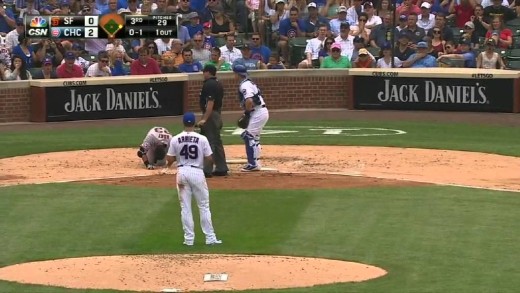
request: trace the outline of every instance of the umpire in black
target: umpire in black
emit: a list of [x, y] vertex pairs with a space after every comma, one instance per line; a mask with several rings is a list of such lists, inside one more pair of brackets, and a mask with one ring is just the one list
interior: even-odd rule
[[202, 118], [197, 124], [201, 129], [201, 134], [207, 137], [213, 153], [213, 161], [215, 165], [215, 169], [213, 171], [213, 163], [204, 165], [204, 172], [206, 177], [219, 176], [227, 176], [229, 170], [226, 162], [226, 158], [221, 136], [221, 131], [223, 124], [221, 116], [221, 112], [224, 94], [224, 89], [221, 83], [216, 77], [216, 67], [212, 65], [206, 65], [203, 69], [204, 80], [200, 96], [200, 107], [203, 114]]

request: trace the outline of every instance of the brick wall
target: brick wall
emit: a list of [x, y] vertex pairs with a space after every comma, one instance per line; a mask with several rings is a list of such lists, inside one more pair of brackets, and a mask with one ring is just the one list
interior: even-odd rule
[[0, 82], [0, 123], [11, 122], [25, 122], [29, 121], [30, 107], [30, 103], [29, 99], [30, 95], [30, 91], [29, 82], [25, 81], [16, 81], [14, 82]]
[[[347, 108], [347, 97], [350, 86], [346, 70], [340, 70], [328, 71], [325, 76], [323, 70], [274, 70], [272, 71], [263, 71], [253, 72], [251, 75], [252, 80], [259, 86], [267, 106], [271, 109], [319, 108]], [[224, 84], [225, 92], [223, 110], [226, 111], [240, 110], [238, 99], [238, 82], [234, 80], [234, 74], [230, 73], [217, 73], [218, 78]], [[188, 83], [188, 94], [186, 110], [199, 112], [199, 96], [202, 85], [202, 76], [199, 74], [194, 74], [190, 76]]]
[[[259, 85], [267, 105], [271, 109], [321, 108], [347, 108], [347, 97], [350, 93], [351, 85], [347, 70], [264, 70], [251, 73], [251, 78]], [[0, 82], [0, 123], [11, 122], [28, 122], [30, 117], [30, 82], [24, 81], [17, 82]], [[240, 110], [238, 99], [238, 81], [234, 81], [234, 74], [230, 72], [218, 73], [218, 77], [223, 83], [225, 88], [224, 111], [236, 111]], [[202, 73], [190, 74], [186, 89], [187, 95], [185, 110], [199, 112], [199, 96], [203, 80]], [[109, 82], [117, 82], [116, 77]]]

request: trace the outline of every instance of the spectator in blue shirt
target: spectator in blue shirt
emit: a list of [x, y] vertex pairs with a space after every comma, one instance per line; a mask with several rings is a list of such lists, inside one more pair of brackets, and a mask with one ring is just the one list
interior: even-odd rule
[[202, 64], [199, 62], [194, 62], [193, 59], [193, 54], [191, 49], [183, 49], [182, 54], [184, 62], [178, 66], [179, 70], [184, 73], [188, 73], [201, 72], [203, 68]]
[[180, 25], [178, 27], [178, 36], [177, 38], [181, 40], [183, 44], [185, 44], [192, 40], [191, 39], [188, 28], [186, 26]]
[[4, 0], [0, 0], [0, 33], [4, 33], [6, 34], [10, 32], [11, 30], [15, 28], [16, 24], [16, 23], [13, 11], [9, 8], [4, 9]]
[[464, 61], [464, 67], [467, 68], [476, 68], [476, 56], [477, 56], [473, 50], [471, 50], [471, 41], [466, 39], [462, 39], [459, 45], [460, 53], [450, 54], [445, 54], [440, 56], [437, 60], [446, 59], [463, 59]]
[[265, 64], [267, 64], [271, 55], [271, 49], [264, 45], [262, 45], [260, 33], [257, 32], [252, 34], [250, 48], [252, 54], [252, 58], [255, 59], [262, 61]]
[[210, 50], [215, 47], [216, 47], [216, 42], [215, 38], [211, 35], [211, 22], [205, 22], [203, 25], [203, 48]]
[[193, 38], [196, 34], [204, 32], [203, 31], [203, 27], [201, 23], [200, 22], [200, 18], [197, 12], [192, 12], [188, 14], [188, 17], [190, 21], [186, 26], [188, 30], [190, 38]]
[[437, 62], [436, 58], [429, 54], [428, 53], [428, 47], [429, 47], [427, 43], [422, 41], [417, 43], [417, 52], [411, 55], [407, 60], [403, 62], [402, 67], [405, 68], [418, 68], [437, 67]]
[[279, 24], [279, 38], [278, 47], [280, 48], [285, 61], [287, 61], [289, 56], [289, 43], [290, 39], [298, 37], [305, 37], [305, 22], [299, 18], [299, 9], [296, 7], [291, 7], [289, 14], [289, 18], [283, 19]]
[[109, 0], [108, 3], [108, 8], [104, 9], [100, 9], [99, 7], [97, 8], [101, 11], [101, 15], [111, 14], [112, 13], [116, 13], [117, 15], [118, 9], [118, 1], [116, 0]]

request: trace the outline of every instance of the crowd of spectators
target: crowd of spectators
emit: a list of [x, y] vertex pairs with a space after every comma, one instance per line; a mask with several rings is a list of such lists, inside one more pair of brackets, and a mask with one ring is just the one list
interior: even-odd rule
[[[251, 70], [278, 70], [287, 68], [428, 67], [460, 65], [466, 67], [491, 68], [506, 68], [502, 53], [514, 47], [517, 31], [505, 25], [517, 20], [520, 9], [516, 0], [510, 3], [506, 0], [398, 0], [395, 8], [389, 0], [244, 0], [0, 0], [0, 80], [15, 80], [157, 74], [201, 71], [205, 64], [214, 64], [219, 71], [230, 71], [234, 63], [241, 63]], [[24, 17], [28, 15], [102, 15], [108, 13], [153, 15], [182, 14], [181, 24], [178, 28], [177, 38], [145, 39], [29, 39], [25, 37]]]

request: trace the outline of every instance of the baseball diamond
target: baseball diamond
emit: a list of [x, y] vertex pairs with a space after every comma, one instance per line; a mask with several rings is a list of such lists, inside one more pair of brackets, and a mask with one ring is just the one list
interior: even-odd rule
[[[213, 225], [223, 243], [217, 246], [206, 246], [199, 226], [195, 230], [196, 238], [193, 246], [182, 246], [183, 232], [173, 170], [166, 174], [159, 169], [147, 170], [134, 153], [144, 134], [154, 125], [162, 125], [175, 134], [182, 130], [179, 117], [150, 118], [45, 124], [0, 125], [5, 146], [0, 153], [0, 277], [0, 292], [74, 292], [85, 289], [169, 292], [233, 290], [253, 290], [291, 292], [475, 292], [488, 291], [513, 292], [519, 287], [517, 262], [520, 233], [512, 228], [520, 219], [518, 212], [520, 184], [520, 120], [513, 114], [486, 114], [468, 113], [324, 110], [296, 112], [273, 111], [268, 129], [399, 129], [399, 135], [354, 136], [325, 134], [314, 137], [302, 137], [300, 132], [284, 133], [283, 137], [263, 135], [262, 172], [239, 173], [245, 159], [242, 140], [238, 135], [225, 136], [224, 140], [230, 171], [230, 176], [208, 178]], [[236, 121], [236, 113], [223, 113], [224, 124], [231, 129]], [[204, 274], [215, 276], [223, 273], [228, 277], [225, 281], [204, 281]]]

